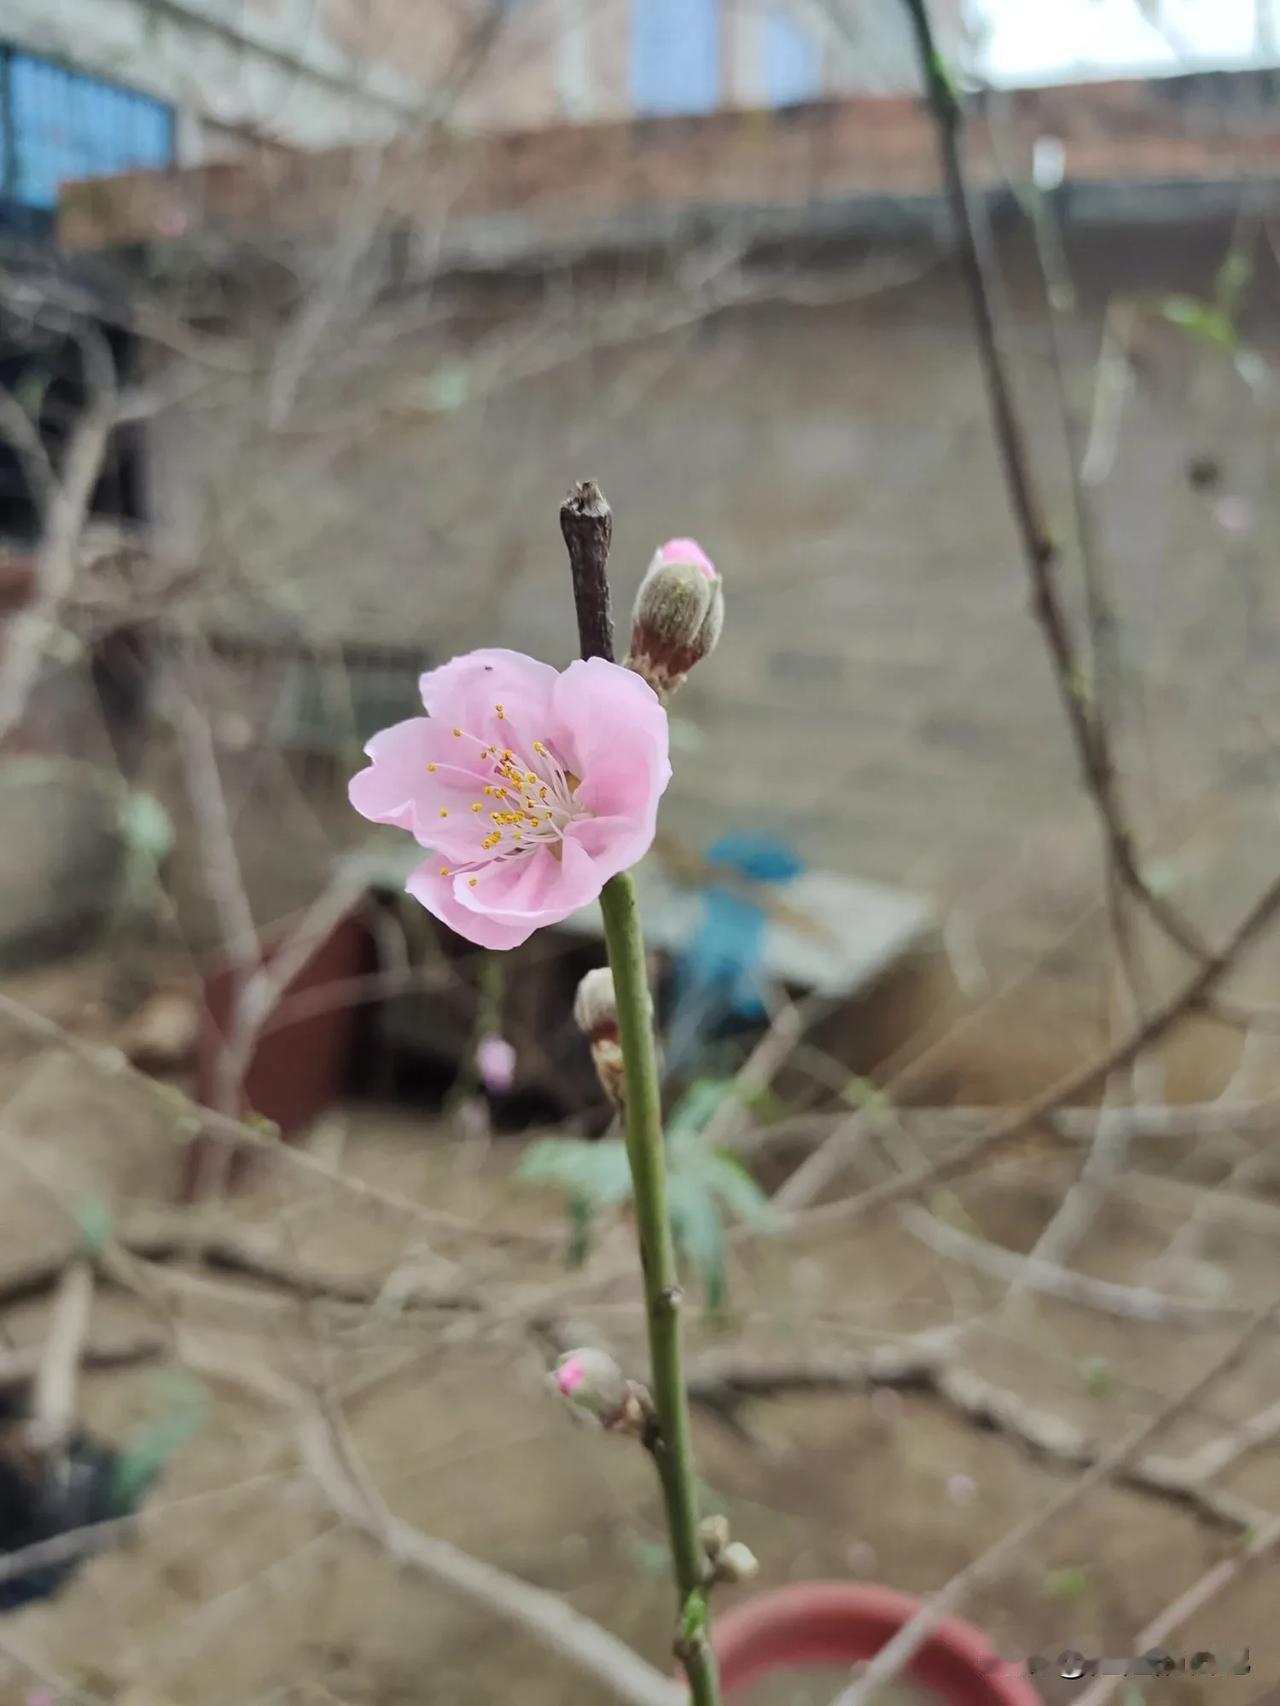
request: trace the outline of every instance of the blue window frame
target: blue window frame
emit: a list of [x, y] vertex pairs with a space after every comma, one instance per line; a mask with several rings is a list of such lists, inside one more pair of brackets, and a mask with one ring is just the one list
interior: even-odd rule
[[633, 106], [644, 115], [708, 113], [719, 105], [721, 90], [721, 0], [631, 0], [630, 88]]
[[59, 184], [68, 179], [108, 176], [140, 168], [160, 168], [174, 163], [175, 125], [171, 106], [115, 83], [69, 70], [57, 63], [14, 50], [0, 49], [0, 118], [3, 124], [2, 180], [0, 193], [5, 201], [27, 210], [48, 211], [56, 206]]
[[765, 16], [763, 36], [764, 80], [766, 99], [771, 106], [789, 106], [818, 98], [822, 88], [822, 65], [818, 44], [812, 36], [780, 7], [775, 7]]

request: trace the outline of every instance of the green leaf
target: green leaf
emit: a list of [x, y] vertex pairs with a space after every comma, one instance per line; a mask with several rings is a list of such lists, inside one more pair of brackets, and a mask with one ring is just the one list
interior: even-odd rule
[[1217, 272], [1214, 288], [1215, 301], [1219, 311], [1233, 325], [1241, 303], [1254, 275], [1254, 264], [1252, 255], [1243, 248], [1236, 246], [1229, 250]]
[[1067, 1566], [1046, 1571], [1043, 1584], [1045, 1593], [1050, 1597], [1065, 1603], [1076, 1603], [1086, 1598], [1092, 1590], [1092, 1581], [1088, 1570], [1083, 1566]]
[[1161, 305], [1161, 312], [1168, 321], [1218, 348], [1234, 350], [1238, 341], [1234, 326], [1221, 309], [1194, 298], [1176, 295], [1165, 298]]
[[86, 1245], [91, 1254], [99, 1255], [111, 1239], [113, 1231], [113, 1217], [110, 1205], [103, 1199], [89, 1196], [76, 1206], [76, 1218]]
[[701, 1589], [694, 1589], [685, 1600], [681, 1616], [681, 1636], [683, 1641], [692, 1645], [704, 1640], [708, 1622], [708, 1609], [706, 1596]]
[[1117, 1389], [1117, 1379], [1113, 1368], [1106, 1358], [1096, 1357], [1085, 1357], [1080, 1366], [1081, 1374], [1090, 1398], [1103, 1399], [1112, 1396]]
[[625, 1147], [622, 1139], [606, 1139], [593, 1143], [576, 1139], [549, 1138], [533, 1143], [523, 1156], [516, 1175], [523, 1182], [558, 1186], [594, 1210], [620, 1205], [630, 1200], [632, 1188]]
[[703, 1158], [700, 1171], [708, 1186], [733, 1217], [748, 1224], [761, 1226], [776, 1222], [778, 1218], [768, 1198], [740, 1158], [726, 1151], [708, 1150]]
[[741, 1102], [750, 1112], [758, 1125], [768, 1125], [789, 1117], [793, 1111], [793, 1106], [778, 1094], [771, 1085], [765, 1084], [739, 1094]]
[[671, 1111], [667, 1121], [668, 1145], [677, 1145], [702, 1132], [726, 1096], [734, 1090], [734, 1080], [726, 1078], [701, 1078], [693, 1082]]
[[702, 1180], [682, 1174], [674, 1174], [669, 1178], [668, 1197], [673, 1236], [679, 1248], [699, 1274], [704, 1284], [706, 1308], [714, 1313], [723, 1307], [726, 1293], [725, 1257], [726, 1247], [723, 1220], [715, 1196]]
[[590, 1252], [591, 1238], [595, 1215], [592, 1205], [582, 1197], [570, 1194], [566, 1206], [569, 1224], [569, 1239], [566, 1254], [566, 1263], [571, 1269], [583, 1266]]
[[114, 1467], [109, 1496], [110, 1509], [114, 1515], [129, 1515], [135, 1510], [170, 1458], [203, 1426], [207, 1413], [207, 1396], [201, 1384], [186, 1375], [166, 1380], [167, 1400], [165, 1412], [122, 1452]]

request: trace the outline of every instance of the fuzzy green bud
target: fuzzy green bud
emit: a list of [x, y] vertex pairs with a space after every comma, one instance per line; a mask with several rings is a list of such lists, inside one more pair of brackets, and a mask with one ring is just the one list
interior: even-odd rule
[[625, 664], [647, 681], [664, 701], [682, 684], [689, 670], [716, 646], [723, 626], [724, 608], [721, 578], [703, 549], [692, 539], [674, 539], [659, 547], [640, 586], [633, 610], [630, 652]]

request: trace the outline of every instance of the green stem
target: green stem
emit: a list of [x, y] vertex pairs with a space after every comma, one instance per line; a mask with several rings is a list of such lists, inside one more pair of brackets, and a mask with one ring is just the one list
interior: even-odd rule
[[682, 1637], [678, 1643], [695, 1706], [717, 1706], [720, 1700], [716, 1663], [703, 1631], [702, 1603], [707, 1565], [698, 1533], [697, 1483], [692, 1451], [690, 1421], [682, 1368], [679, 1285], [667, 1202], [666, 1163], [658, 1074], [642, 937], [632, 878], [625, 872], [607, 883], [600, 899], [614, 983], [626, 1087], [626, 1140], [643, 1271], [657, 1437], [651, 1444], [663, 1491], [680, 1601]]

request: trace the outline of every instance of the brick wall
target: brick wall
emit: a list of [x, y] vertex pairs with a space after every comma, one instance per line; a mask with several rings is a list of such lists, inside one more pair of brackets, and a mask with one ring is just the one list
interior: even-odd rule
[[[908, 198], [937, 192], [938, 177], [932, 134], [913, 97], [866, 97], [772, 112], [721, 112], [707, 117], [545, 127], [392, 148], [374, 162], [346, 151], [291, 156], [273, 152], [252, 160], [67, 187], [63, 199], [59, 232], [66, 247], [79, 249], [198, 236], [240, 241], [322, 233], [349, 213], [357, 184], [362, 211], [372, 205], [402, 227], [455, 233], [459, 249], [482, 244], [485, 227], [515, 229], [515, 246], [530, 254], [549, 242], [589, 242], [633, 220], [732, 209], [814, 209], [871, 197]], [[968, 132], [968, 151], [975, 183], [998, 184], [1003, 170], [1026, 173], [1036, 139], [1049, 135], [1062, 142], [1068, 183], [1227, 182], [1274, 177], [1280, 165], [1280, 134], [1264, 74], [1235, 74], [1051, 88], [990, 97]]]

